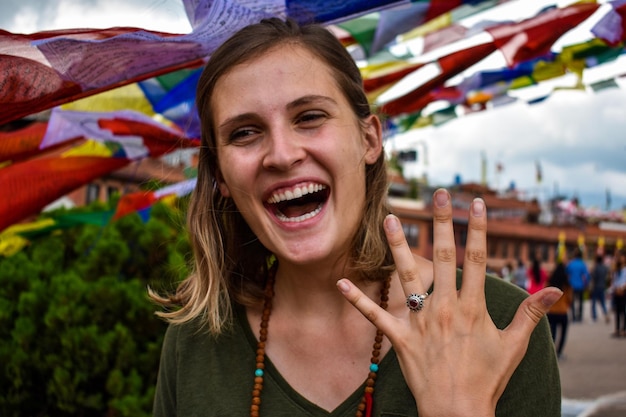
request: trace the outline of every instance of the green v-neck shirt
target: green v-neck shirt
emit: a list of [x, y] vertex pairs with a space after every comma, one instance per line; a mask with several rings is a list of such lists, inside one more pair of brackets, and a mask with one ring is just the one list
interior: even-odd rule
[[[249, 325], [244, 308], [238, 305], [235, 309], [235, 318], [230, 329], [218, 337], [211, 336], [194, 322], [168, 326], [163, 346], [154, 405], [154, 417], [206, 417], [249, 416], [256, 365], [256, 339]], [[558, 366], [547, 321], [544, 317], [533, 333], [527, 353], [512, 377], [497, 406], [496, 417], [561, 417], [561, 390]], [[363, 394], [364, 385], [360, 387], [332, 412], [327, 412], [306, 399], [290, 387], [267, 357], [260, 415], [270, 417], [353, 417]], [[380, 362], [373, 402], [373, 416], [388, 417], [417, 417], [418, 413], [414, 398], [406, 385], [395, 353], [392, 348]], [[506, 327], [514, 315], [518, 306], [527, 294], [515, 286], [498, 278], [488, 276], [485, 288], [489, 313], [498, 328]], [[364, 377], [367, 373], [368, 364], [364, 364]], [[460, 286], [460, 270], [456, 281]], [[468, 410], [468, 417], [472, 416], [472, 411]]]

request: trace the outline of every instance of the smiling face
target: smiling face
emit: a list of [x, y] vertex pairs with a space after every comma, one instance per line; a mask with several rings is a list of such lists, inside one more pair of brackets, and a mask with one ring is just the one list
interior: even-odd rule
[[234, 67], [218, 80], [211, 98], [212, 115], [219, 165], [219, 190], [224, 197], [232, 198], [248, 225], [264, 245], [277, 256], [281, 263], [310, 264], [325, 261], [335, 262], [347, 255], [363, 214], [365, 199], [365, 165], [374, 163], [382, 151], [380, 121], [373, 115], [362, 121], [358, 120], [337, 84], [329, 67], [305, 48], [296, 44], [284, 43], [255, 58]]

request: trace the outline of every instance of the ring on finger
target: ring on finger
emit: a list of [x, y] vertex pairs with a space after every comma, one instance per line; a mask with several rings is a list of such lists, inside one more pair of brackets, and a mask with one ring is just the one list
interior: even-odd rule
[[406, 304], [409, 309], [413, 312], [418, 312], [424, 307], [424, 303], [425, 299], [430, 295], [427, 291], [426, 293], [420, 294], [413, 293], [408, 296], [406, 300]]

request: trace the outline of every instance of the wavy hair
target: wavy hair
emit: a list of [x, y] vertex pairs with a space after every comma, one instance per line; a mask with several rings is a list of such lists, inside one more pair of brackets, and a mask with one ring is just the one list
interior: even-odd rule
[[[363, 123], [373, 113], [364, 91], [361, 73], [349, 53], [333, 34], [323, 27], [315, 24], [299, 26], [295, 21], [271, 18], [243, 28], [221, 45], [213, 54], [204, 69], [198, 83], [196, 103], [202, 127], [202, 141], [199, 156], [197, 185], [191, 197], [187, 221], [195, 262], [192, 274], [180, 284], [174, 294], [162, 296], [150, 291], [151, 298], [167, 309], [156, 314], [172, 323], [182, 323], [200, 317], [211, 333], [219, 334], [232, 318], [232, 302], [250, 305], [262, 299], [267, 272], [272, 254], [260, 242], [248, 226], [231, 199], [223, 197], [216, 186], [219, 171], [212, 106], [212, 97], [217, 81], [234, 67], [258, 57], [269, 50], [283, 44], [301, 45], [318, 57], [331, 69], [338, 86], [349, 102], [356, 117]], [[388, 186], [384, 151], [375, 163], [366, 166], [366, 191], [364, 212], [358, 230], [351, 243], [351, 257], [350, 270], [362, 279], [377, 281], [385, 279], [394, 269], [393, 260], [383, 230], [383, 218], [390, 212], [386, 199]]]

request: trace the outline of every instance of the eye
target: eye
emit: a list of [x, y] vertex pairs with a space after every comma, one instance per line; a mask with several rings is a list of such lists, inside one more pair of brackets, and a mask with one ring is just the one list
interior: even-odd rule
[[243, 144], [247, 143], [251, 141], [258, 136], [260, 130], [253, 127], [244, 127], [238, 128], [232, 131], [228, 136], [228, 142], [235, 144]]
[[315, 128], [320, 126], [328, 119], [328, 115], [326, 113], [319, 111], [308, 111], [298, 115], [296, 119], [296, 123], [297, 123], [299, 127], [308, 128]]

